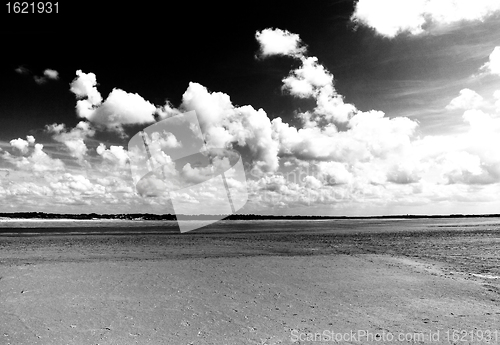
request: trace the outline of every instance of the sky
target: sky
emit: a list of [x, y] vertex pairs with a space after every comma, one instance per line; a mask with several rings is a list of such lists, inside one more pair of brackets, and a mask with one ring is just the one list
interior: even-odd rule
[[[299, 215], [475, 214], [500, 213], [500, 2], [493, 0], [358, 0], [321, 0], [308, 3], [288, 1], [255, 2], [229, 7], [223, 4], [161, 6], [144, 3], [103, 8], [92, 2], [72, 8], [61, 6], [58, 14], [3, 15], [0, 35], [3, 44], [0, 74], [0, 212], [109, 213], [173, 213], [170, 193], [153, 193], [147, 184], [137, 185], [128, 143], [139, 131], [154, 124], [194, 110], [208, 148], [227, 148], [240, 153], [246, 178], [246, 187], [228, 176], [228, 185], [248, 193], [248, 200], [239, 213]], [[186, 204], [209, 203], [217, 198], [216, 190], [199, 190], [199, 195], [178, 195]], [[196, 166], [177, 171], [196, 184]], [[173, 132], [165, 131], [165, 145], [179, 145]], [[167, 155], [162, 164], [175, 166], [175, 160]]]

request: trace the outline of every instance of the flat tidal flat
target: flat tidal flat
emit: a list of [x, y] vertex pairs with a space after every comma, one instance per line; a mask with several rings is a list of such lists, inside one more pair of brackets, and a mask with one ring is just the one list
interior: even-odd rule
[[174, 222], [102, 222], [0, 221], [0, 344], [246, 344], [318, 344], [325, 343], [358, 344], [380, 343], [389, 344], [487, 344], [500, 344], [500, 218], [461, 218], [457, 219], [389, 219], [298, 221], [220, 221], [210, 227], [180, 235]]

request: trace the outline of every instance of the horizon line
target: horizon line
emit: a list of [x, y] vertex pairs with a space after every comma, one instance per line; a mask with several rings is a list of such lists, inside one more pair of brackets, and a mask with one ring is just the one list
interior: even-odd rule
[[143, 218], [142, 220], [149, 220], [145, 218], [152, 220], [177, 220], [177, 217], [196, 219], [211, 219], [216, 218], [221, 220], [225, 219], [232, 220], [261, 219], [381, 219], [386, 218], [390, 219], [401, 218], [464, 218], [487, 217], [500, 217], [500, 213], [486, 214], [408, 214], [386, 215], [356, 215], [352, 216], [344, 215], [325, 216], [319, 215], [288, 215], [256, 214], [231, 214], [227, 215], [221, 214], [216, 215], [204, 214], [195, 215], [173, 214], [131, 213], [102, 214], [94, 213], [56, 213], [34, 212], [0, 212], [0, 218], [32, 218], [59, 219], [63, 218], [72, 219], [125, 219]]

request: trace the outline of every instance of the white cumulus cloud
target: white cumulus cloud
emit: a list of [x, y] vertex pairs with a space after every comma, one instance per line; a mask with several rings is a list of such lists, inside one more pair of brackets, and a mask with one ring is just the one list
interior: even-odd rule
[[80, 70], [76, 71], [77, 78], [74, 79], [71, 84], [70, 91], [74, 93], [78, 98], [87, 98], [91, 105], [95, 105], [101, 103], [102, 97], [96, 87], [97, 83], [97, 79], [95, 73], [85, 73]]
[[119, 127], [124, 124], [140, 124], [151, 123], [155, 121], [153, 115], [156, 109], [154, 105], [147, 101], [139, 95], [134, 93], [128, 93], [120, 89], [113, 89], [105, 101], [95, 109], [93, 109], [89, 112], [84, 113], [84, 116], [91, 121], [97, 123], [102, 124], [110, 128]]
[[483, 101], [483, 97], [471, 89], [465, 88], [460, 91], [460, 95], [450, 101], [450, 103], [445, 108], [449, 110], [460, 109], [473, 109], [479, 107]]
[[302, 55], [307, 51], [297, 34], [293, 34], [286, 30], [268, 28], [261, 31], [256, 31], [255, 37], [260, 45], [260, 56], [265, 57], [273, 55], [285, 55], [297, 57]]
[[255, 110], [252, 106], [235, 107], [231, 101], [229, 95], [219, 92], [209, 92], [207, 88], [197, 83], [190, 83], [188, 88], [184, 94], [180, 109], [188, 111], [195, 110], [197, 114], [206, 140], [209, 147], [225, 147], [236, 143], [241, 146], [248, 146], [252, 155], [252, 160], [254, 165], [267, 171], [275, 171], [279, 167], [278, 144], [273, 137], [271, 122], [264, 109]]
[[487, 17], [500, 10], [500, 3], [496, 0], [407, 0], [403, 1], [397, 0], [359, 0], [355, 6], [355, 10], [351, 18], [356, 23], [365, 25], [373, 29], [380, 35], [392, 38], [403, 32], [407, 32], [411, 34], [419, 34], [434, 26], [439, 26], [464, 21], [483, 20]]
[[500, 76], [500, 46], [496, 46], [492, 52], [489, 56], [489, 60], [482, 66], [480, 70], [482, 70], [488, 73], [494, 74]]
[[12, 164], [17, 168], [21, 170], [33, 172], [60, 171], [64, 170], [65, 166], [63, 162], [59, 159], [53, 158], [43, 151], [43, 144], [35, 144], [34, 149], [29, 156], [25, 156], [17, 157], [11, 155], [6, 152], [1, 157]]
[[500, 112], [500, 90], [496, 90], [493, 94], [493, 98], [494, 97], [496, 101], [495, 102], [496, 111], [499, 112]]
[[153, 114], [157, 111], [157, 107], [136, 93], [129, 93], [123, 90], [115, 88], [111, 92], [103, 102], [102, 97], [96, 87], [97, 83], [95, 74], [91, 73], [84, 73], [80, 70], [76, 71], [77, 77], [72, 81], [70, 89], [79, 99], [76, 106], [78, 115], [94, 123], [123, 134], [123, 125], [151, 123], [155, 121]]
[[288, 91], [292, 95], [304, 98], [313, 96], [320, 88], [333, 84], [333, 76], [322, 65], [318, 64], [318, 59], [315, 57], [301, 57], [302, 65], [297, 69], [292, 71], [289, 76], [283, 79], [283, 89]]
[[29, 143], [28, 141], [21, 138], [17, 138], [19, 139], [14, 139], [10, 141], [10, 145], [18, 150], [22, 153], [27, 153], [28, 149]]
[[84, 140], [95, 135], [95, 131], [88, 122], [80, 121], [74, 128], [67, 132], [64, 124], [57, 124], [47, 125], [46, 128], [47, 131], [53, 133], [53, 139], [64, 144], [68, 150], [71, 156], [77, 158], [80, 162], [84, 161], [86, 155], [88, 150]]
[[102, 143], [96, 148], [96, 152], [105, 159], [115, 163], [122, 167], [125, 166], [129, 159], [128, 152], [122, 147], [124, 146], [119, 146], [111, 145], [109, 149], [107, 149], [105, 144]]
[[59, 79], [59, 75], [58, 71], [51, 69], [45, 69], [43, 74], [44, 74], [45, 77], [49, 79], [55, 80]]
[[[319, 125], [323, 126], [329, 123], [336, 122], [347, 122], [351, 116], [355, 113], [356, 109], [354, 105], [344, 102], [343, 96], [339, 95], [334, 86], [334, 77], [323, 65], [319, 64], [317, 57], [309, 57], [305, 55], [305, 50], [300, 52], [300, 54], [284, 54], [267, 49], [266, 43], [259, 40], [261, 51], [269, 51], [263, 56], [276, 55], [290, 55], [301, 60], [302, 64], [300, 67], [290, 72], [289, 76], [284, 78], [282, 89], [299, 98], [315, 98], [317, 106], [312, 112], [305, 112], [298, 114], [303, 122], [305, 127], [313, 127]], [[298, 35], [287, 33], [294, 36], [297, 42], [301, 42]], [[265, 29], [274, 32], [280, 29]]]
[[24, 75], [32, 75], [33, 79], [36, 83], [40, 85], [44, 84], [49, 80], [58, 80], [59, 78], [59, 72], [53, 69], [45, 69], [42, 76], [36, 75], [33, 74], [32, 71], [27, 68], [23, 66], [19, 66], [19, 67], [15, 69], [16, 73]]

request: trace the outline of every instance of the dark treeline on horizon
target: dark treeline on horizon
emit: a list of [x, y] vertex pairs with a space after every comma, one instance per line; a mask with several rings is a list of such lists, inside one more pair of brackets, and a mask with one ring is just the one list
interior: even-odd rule
[[[500, 214], [461, 214], [439, 215], [389, 215], [367, 216], [318, 216], [296, 215], [267, 215], [245, 214], [236, 214], [228, 215], [222, 218], [221, 215], [192, 215], [188, 216], [184, 215], [180, 218], [185, 219], [199, 220], [214, 219], [239, 220], [312, 220], [316, 219], [320, 220], [331, 219], [391, 219], [402, 218], [406, 219], [419, 218], [464, 218], [487, 217], [500, 217]], [[177, 216], [172, 214], [146, 214], [142, 213], [132, 214], [98, 214], [94, 213], [86, 214], [61, 214], [38, 212], [17, 212], [13, 213], [0, 213], [0, 217], [9, 218], [34, 219], [75, 219], [82, 220], [105, 219], [138, 220], [177, 220]]]

